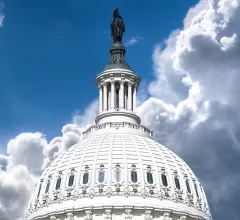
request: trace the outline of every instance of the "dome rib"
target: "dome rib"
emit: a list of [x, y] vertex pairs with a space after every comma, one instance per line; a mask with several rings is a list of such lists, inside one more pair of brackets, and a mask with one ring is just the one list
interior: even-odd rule
[[[181, 178], [178, 178], [180, 183], [180, 190], [184, 191], [185, 185], [186, 184], [182, 181], [184, 178], [184, 177], [181, 171], [180, 167], [177, 162], [176, 159], [175, 154], [172, 152], [170, 152], [172, 157], [177, 170], [177, 176]], [[174, 181], [174, 188], [176, 188], [175, 183]]]
[[[173, 173], [170, 168], [170, 163], [172, 163], [172, 158], [170, 154], [169, 156], [169, 150], [167, 148], [162, 146], [163, 150], [163, 154], [165, 153], [164, 157], [165, 165], [165, 169], [169, 170], [167, 172], [168, 179], [170, 183], [170, 186], [172, 186], [170, 189], [170, 191], [174, 196], [175, 192], [174, 187], [173, 187], [175, 184], [172, 177], [172, 173]], [[169, 159], [170, 157], [171, 159], [171, 160]]]
[[155, 175], [156, 183], [157, 191], [161, 192], [160, 191], [161, 189], [160, 185], [160, 181], [159, 183], [160, 180], [160, 176], [159, 175], [160, 171], [157, 166], [157, 163], [154, 156], [153, 157], [152, 149], [151, 151], [150, 147], [142, 137], [139, 137], [142, 141], [144, 144], [146, 148], [148, 148], [151, 155], [151, 157], [152, 159], [155, 172], [154, 171]]
[[[131, 136], [131, 138], [134, 144], [134, 148], [135, 147], [138, 158], [139, 168], [139, 172], [137, 172], [138, 176], [138, 183], [140, 178], [141, 179], [140, 184], [142, 189], [143, 187], [144, 189], [145, 183], [144, 174], [143, 161], [141, 157], [142, 156], [137, 145], [135, 141], [135, 137], [137, 136]], [[137, 169], [138, 171], [138, 168]]]
[[[78, 148], [73, 148], [70, 159], [68, 162], [67, 168], [66, 169], [67, 171], [64, 176], [63, 186], [66, 186], [67, 185], [69, 173], [70, 169], [72, 169], [71, 165], [72, 167], [72, 160], [76, 154], [76, 153], [78, 150]], [[63, 194], [64, 192], [64, 187], [62, 192]]]
[[94, 175], [93, 174], [93, 170], [94, 172], [95, 170], [97, 175], [97, 169], [98, 170], [97, 166], [98, 154], [101, 147], [101, 145], [103, 142], [107, 137], [108, 136], [102, 136], [96, 148], [96, 150], [93, 163], [92, 167], [92, 171], [91, 186], [93, 190], [95, 188], [96, 180], [96, 175]]
[[[89, 140], [90, 139], [86, 139], [86, 143], [87, 141], [88, 140], [89, 144], [88, 142], [87, 147], [85, 147], [84, 153], [80, 156], [82, 156], [81, 159], [79, 166], [79, 168], [77, 172], [77, 177], [76, 182], [79, 184], [76, 184], [76, 191], [79, 191], [80, 187], [80, 184], [79, 183], [81, 182], [82, 172], [83, 162], [84, 162], [83, 158], [85, 158], [87, 152], [91, 144], [98, 139], [98, 137], [94, 137], [96, 138], [93, 138]], [[81, 148], [77, 148], [77, 145], [75, 145], [79, 152], [80, 151], [82, 150]]]
[[112, 182], [112, 174], [111, 170], [113, 169], [112, 164], [112, 157], [109, 155], [112, 155], [113, 141], [114, 143], [115, 134], [113, 134], [110, 146], [109, 153], [108, 161], [108, 165], [107, 172], [108, 170], [107, 175], [109, 180], [107, 186], [108, 187], [110, 188], [112, 186], [110, 185]]
[[126, 146], [123, 135], [121, 135], [123, 150], [124, 156], [123, 154], [124, 164], [124, 168], [123, 166], [124, 170], [124, 187], [127, 187], [128, 186], [128, 182], [130, 181], [128, 177], [128, 170], [127, 157]]

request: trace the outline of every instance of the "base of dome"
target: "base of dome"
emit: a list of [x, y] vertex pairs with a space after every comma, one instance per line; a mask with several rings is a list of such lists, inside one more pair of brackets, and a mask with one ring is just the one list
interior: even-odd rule
[[[117, 196], [113, 197], [101, 197], [78, 199], [77, 200], [59, 201], [48, 206], [40, 208], [36, 211], [36, 210], [26, 218], [30, 220], [34, 219], [49, 220], [63, 220], [69, 217], [74, 217], [74, 219], [93, 220], [102, 220], [104, 216], [106, 219], [113, 220], [124, 219], [151, 220], [157, 218], [161, 219], [164, 217], [168, 217], [165, 219], [179, 220], [177, 219], [186, 220], [184, 219], [192, 220], [201, 219], [212, 220], [211, 216], [193, 207], [189, 206], [185, 204], [178, 203], [168, 200], [159, 200], [155, 198], [146, 198], [136, 197], [132, 196], [127, 198], [122, 196]], [[106, 218], [107, 216], [110, 218]], [[72, 218], [68, 218], [71, 220]]]

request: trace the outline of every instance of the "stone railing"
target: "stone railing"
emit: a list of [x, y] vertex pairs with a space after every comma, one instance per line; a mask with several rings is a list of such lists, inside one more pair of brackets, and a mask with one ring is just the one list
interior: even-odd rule
[[90, 133], [93, 131], [104, 129], [111, 128], [117, 128], [115, 129], [122, 128], [129, 128], [138, 130], [143, 132], [146, 133], [152, 137], [153, 136], [153, 132], [146, 128], [145, 126], [137, 124], [125, 122], [108, 122], [99, 125], [95, 125], [90, 127], [84, 132], [83, 133], [83, 137], [85, 137]]

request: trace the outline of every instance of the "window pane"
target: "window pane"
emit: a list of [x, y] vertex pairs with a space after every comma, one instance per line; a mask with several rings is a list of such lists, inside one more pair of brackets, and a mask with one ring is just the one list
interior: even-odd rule
[[121, 171], [120, 170], [116, 170], [115, 173], [115, 179], [117, 183], [120, 183], [121, 179]]
[[148, 172], [147, 175], [147, 181], [149, 184], [153, 184], [153, 178], [152, 173]]
[[99, 175], [98, 179], [99, 183], [103, 183], [104, 181], [104, 171], [100, 171], [99, 174]]
[[195, 183], [194, 185], [197, 197], [198, 199], [199, 197], [198, 190], [197, 189], [197, 185]]
[[175, 184], [177, 189], [180, 190], [181, 186], [180, 188], [180, 183], [178, 178], [177, 177], [173, 178], [175, 179]]
[[83, 179], [83, 184], [87, 184], [88, 182], [89, 175], [87, 171], [85, 174], [84, 172]]
[[137, 178], [137, 172], [135, 171], [131, 171], [131, 180], [134, 184], [135, 183], [138, 181]]
[[74, 174], [72, 174], [69, 178], [68, 186], [70, 187], [73, 186], [74, 180]]
[[38, 199], [41, 191], [41, 188], [42, 186], [40, 184], [37, 196]]
[[61, 184], [61, 178], [60, 177], [57, 181], [55, 190], [56, 189], [57, 190], [60, 188]]
[[50, 182], [49, 180], [46, 186], [45, 193], [46, 194], [49, 192]]
[[190, 181], [186, 180], [186, 185], [188, 193], [191, 193], [190, 184], [189, 186], [189, 182]]
[[165, 174], [161, 174], [162, 179], [162, 183], [164, 186], [168, 186], [167, 178]]

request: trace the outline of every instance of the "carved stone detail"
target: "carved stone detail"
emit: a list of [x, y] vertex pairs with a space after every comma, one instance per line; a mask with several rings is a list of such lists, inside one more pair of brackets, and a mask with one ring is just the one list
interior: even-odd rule
[[150, 213], [153, 211], [149, 210], [146, 210], [145, 213], [144, 219], [147, 220], [152, 220], [153, 218], [152, 214]]
[[86, 210], [85, 213], [84, 220], [92, 220], [92, 211], [88, 210]]
[[133, 217], [132, 213], [132, 209], [126, 209], [125, 212], [125, 220], [131, 220]]
[[67, 218], [64, 219], [66, 220], [74, 220], [74, 216], [73, 213], [67, 213]]
[[106, 208], [105, 213], [104, 219], [107, 220], [111, 220], [112, 218], [112, 210], [111, 209], [107, 209]]
[[172, 218], [170, 218], [170, 213], [164, 213], [163, 216], [160, 217], [159, 220], [172, 220]]

